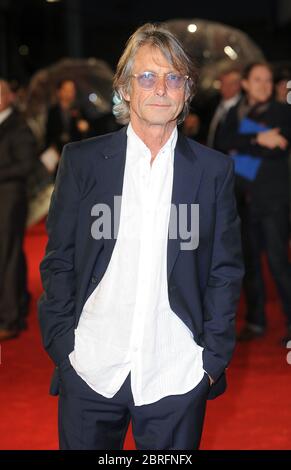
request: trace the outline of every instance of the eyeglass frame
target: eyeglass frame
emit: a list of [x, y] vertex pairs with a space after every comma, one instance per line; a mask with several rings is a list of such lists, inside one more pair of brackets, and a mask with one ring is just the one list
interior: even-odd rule
[[[156, 77], [165, 76], [171, 75], [169, 74], [178, 75], [173, 72], [169, 72], [161, 74], [147, 70], [144, 71], [139, 73], [132, 74], [131, 76], [135, 78], [137, 78], [143, 74], [147, 72], [148, 72], [156, 76]], [[190, 77], [189, 75], [180, 75], [180, 74], [177, 76], [182, 77], [185, 79], [185, 80], [182, 86], [181, 86], [177, 88], [172, 88], [167, 85], [167, 80], [165, 80], [166, 85], [167, 89], [176, 90], [181, 90], [186, 84]], [[155, 88], [156, 84], [156, 83], [150, 88], [145, 88], [141, 86], [139, 82], [138, 83], [138, 84], [142, 89], [147, 90], [151, 90]]]

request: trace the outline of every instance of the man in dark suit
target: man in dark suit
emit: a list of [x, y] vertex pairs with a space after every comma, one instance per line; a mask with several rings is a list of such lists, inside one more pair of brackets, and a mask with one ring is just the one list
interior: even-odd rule
[[56, 365], [50, 393], [59, 394], [59, 434], [61, 449], [122, 449], [130, 418], [137, 449], [193, 449], [199, 447], [207, 399], [223, 393], [226, 385], [225, 370], [231, 358], [235, 341], [234, 321], [243, 273], [240, 240], [240, 230], [233, 190], [233, 165], [231, 159], [196, 143], [178, 133], [177, 126], [185, 117], [195, 87], [193, 66], [181, 45], [170, 32], [159, 26], [147, 24], [137, 30], [130, 39], [117, 67], [114, 85], [116, 95], [114, 111], [119, 121], [130, 124], [117, 132], [66, 146], [62, 156], [47, 222], [49, 237], [46, 255], [41, 264], [41, 275], [45, 291], [39, 302], [39, 317], [45, 348]]
[[221, 73], [219, 78], [220, 86], [220, 98], [219, 102], [213, 112], [209, 125], [207, 139], [207, 145], [212, 148], [217, 149], [217, 137], [219, 133], [219, 129], [227, 115], [228, 111], [237, 104], [241, 97], [241, 76], [240, 71], [234, 68], [231, 68]]
[[13, 95], [6, 81], [0, 79], [0, 222], [0, 277], [1, 281], [0, 290], [0, 341], [15, 337], [20, 331], [26, 327], [26, 316], [28, 312], [29, 298], [26, 282], [26, 262], [22, 247], [26, 221], [27, 206], [26, 187], [26, 182], [35, 160], [36, 148], [35, 140], [29, 128], [12, 105]]

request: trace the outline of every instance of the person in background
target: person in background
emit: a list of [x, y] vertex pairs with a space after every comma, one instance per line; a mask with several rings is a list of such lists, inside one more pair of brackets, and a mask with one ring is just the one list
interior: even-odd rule
[[221, 74], [219, 78], [220, 86], [219, 90], [220, 94], [220, 100], [214, 112], [211, 120], [209, 126], [207, 140], [206, 144], [210, 147], [217, 148], [217, 143], [216, 141], [220, 126], [222, 125], [225, 118], [230, 108], [237, 104], [241, 97], [241, 73], [236, 69], [229, 69]]
[[291, 110], [289, 106], [272, 99], [273, 85], [272, 68], [266, 63], [252, 63], [245, 69], [242, 82], [245, 95], [235, 107], [231, 108], [219, 132], [217, 146], [220, 150], [232, 156], [235, 163], [237, 201], [242, 223], [242, 234], [246, 273], [244, 279], [244, 285], [247, 309], [246, 324], [238, 336], [238, 340], [245, 341], [254, 339], [263, 335], [267, 328], [266, 311], [266, 298], [261, 261], [261, 253], [265, 250], [286, 318], [287, 334], [282, 340], [284, 346], [291, 337], [291, 266], [288, 259], [289, 223], [289, 190], [288, 157], [291, 139]]
[[23, 247], [23, 241], [26, 223], [27, 207], [26, 182], [36, 159], [36, 143], [32, 133], [27, 125], [13, 106], [13, 95], [7, 81], [0, 79], [0, 222], [0, 341], [8, 340], [16, 336], [27, 326], [26, 317], [28, 313], [30, 296], [27, 286], [26, 263]]
[[[291, 108], [291, 70], [290, 66], [288, 67], [282, 67], [278, 69], [274, 77], [274, 99], [281, 103], [288, 104]], [[291, 181], [291, 149], [289, 152], [289, 181]], [[291, 184], [289, 190], [290, 197], [289, 198], [291, 208]], [[291, 210], [289, 219], [290, 221], [290, 228], [291, 226]]]
[[[207, 400], [223, 393], [226, 387], [225, 370], [230, 361], [235, 343], [234, 321], [243, 273], [240, 238], [240, 225], [235, 203], [233, 163], [229, 157], [202, 146], [178, 132], [177, 126], [185, 117], [195, 88], [194, 73], [192, 62], [175, 36], [162, 26], [147, 24], [138, 29], [129, 40], [118, 64], [114, 81], [115, 101], [114, 113], [126, 126], [119, 131], [89, 140], [67, 145], [62, 156], [48, 218], [49, 239], [45, 257], [40, 266], [44, 292], [39, 302], [39, 316], [44, 345], [57, 367], [51, 386], [52, 393], [59, 394], [59, 434], [61, 449], [122, 449], [130, 418], [137, 449], [194, 449], [199, 448]], [[112, 236], [98, 231], [99, 217], [92, 226], [92, 208], [94, 213], [106, 210], [108, 217], [106, 224]], [[190, 216], [198, 204], [201, 212], [199, 234], [193, 233], [199, 223]], [[177, 229], [174, 206], [179, 213], [179, 235]], [[122, 199], [121, 214], [116, 207], [121, 195]], [[190, 228], [191, 235], [181, 233]]]
[[70, 79], [63, 79], [57, 85], [57, 90], [56, 94], [57, 98], [57, 103], [49, 109], [47, 120], [45, 142], [45, 150], [49, 149], [55, 151], [49, 154], [54, 160], [53, 170], [56, 174], [57, 164], [64, 145], [70, 142], [80, 140], [90, 136], [92, 131], [90, 122], [85, 117], [84, 113], [81, 108], [77, 103], [77, 91], [75, 82]]
[[282, 103], [286, 104], [287, 103], [291, 105], [291, 95], [288, 100], [288, 93], [290, 96], [291, 86], [291, 69], [287, 67], [283, 67], [278, 70], [274, 76], [274, 99], [279, 102]]

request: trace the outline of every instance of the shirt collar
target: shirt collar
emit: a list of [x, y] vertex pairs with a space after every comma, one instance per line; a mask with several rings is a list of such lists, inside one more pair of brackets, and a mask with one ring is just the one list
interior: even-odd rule
[[9, 107], [4, 110], [0, 112], [0, 124], [1, 124], [9, 117], [13, 110], [12, 107]]
[[[139, 154], [144, 158], [151, 159], [151, 153], [149, 149], [139, 136], [135, 132], [130, 122], [127, 129], [128, 144], [130, 147], [134, 147], [139, 150]], [[174, 159], [174, 152], [178, 136], [177, 126], [175, 126], [172, 133], [167, 141], [164, 145], [160, 150], [158, 154], [167, 153], [172, 164]]]
[[237, 104], [240, 98], [241, 98], [241, 94], [239, 93], [233, 97], [222, 101], [222, 106], [223, 104], [224, 109], [228, 109], [232, 107]]

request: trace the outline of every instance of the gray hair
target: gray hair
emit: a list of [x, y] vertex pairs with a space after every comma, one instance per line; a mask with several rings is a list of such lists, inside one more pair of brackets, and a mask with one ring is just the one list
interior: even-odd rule
[[124, 99], [123, 92], [130, 93], [130, 87], [132, 71], [135, 56], [140, 47], [144, 45], [150, 45], [154, 48], [158, 49], [175, 69], [184, 74], [190, 76], [185, 85], [186, 99], [183, 109], [178, 117], [177, 122], [179, 124], [183, 122], [189, 111], [190, 102], [194, 95], [196, 89], [197, 77], [197, 72], [193, 62], [186, 52], [181, 44], [175, 36], [167, 29], [162, 25], [147, 23], [137, 29], [127, 42], [125, 49], [119, 60], [113, 83], [113, 89], [114, 93], [113, 98], [113, 113], [120, 124], [127, 124], [130, 119], [130, 113], [129, 102]]

